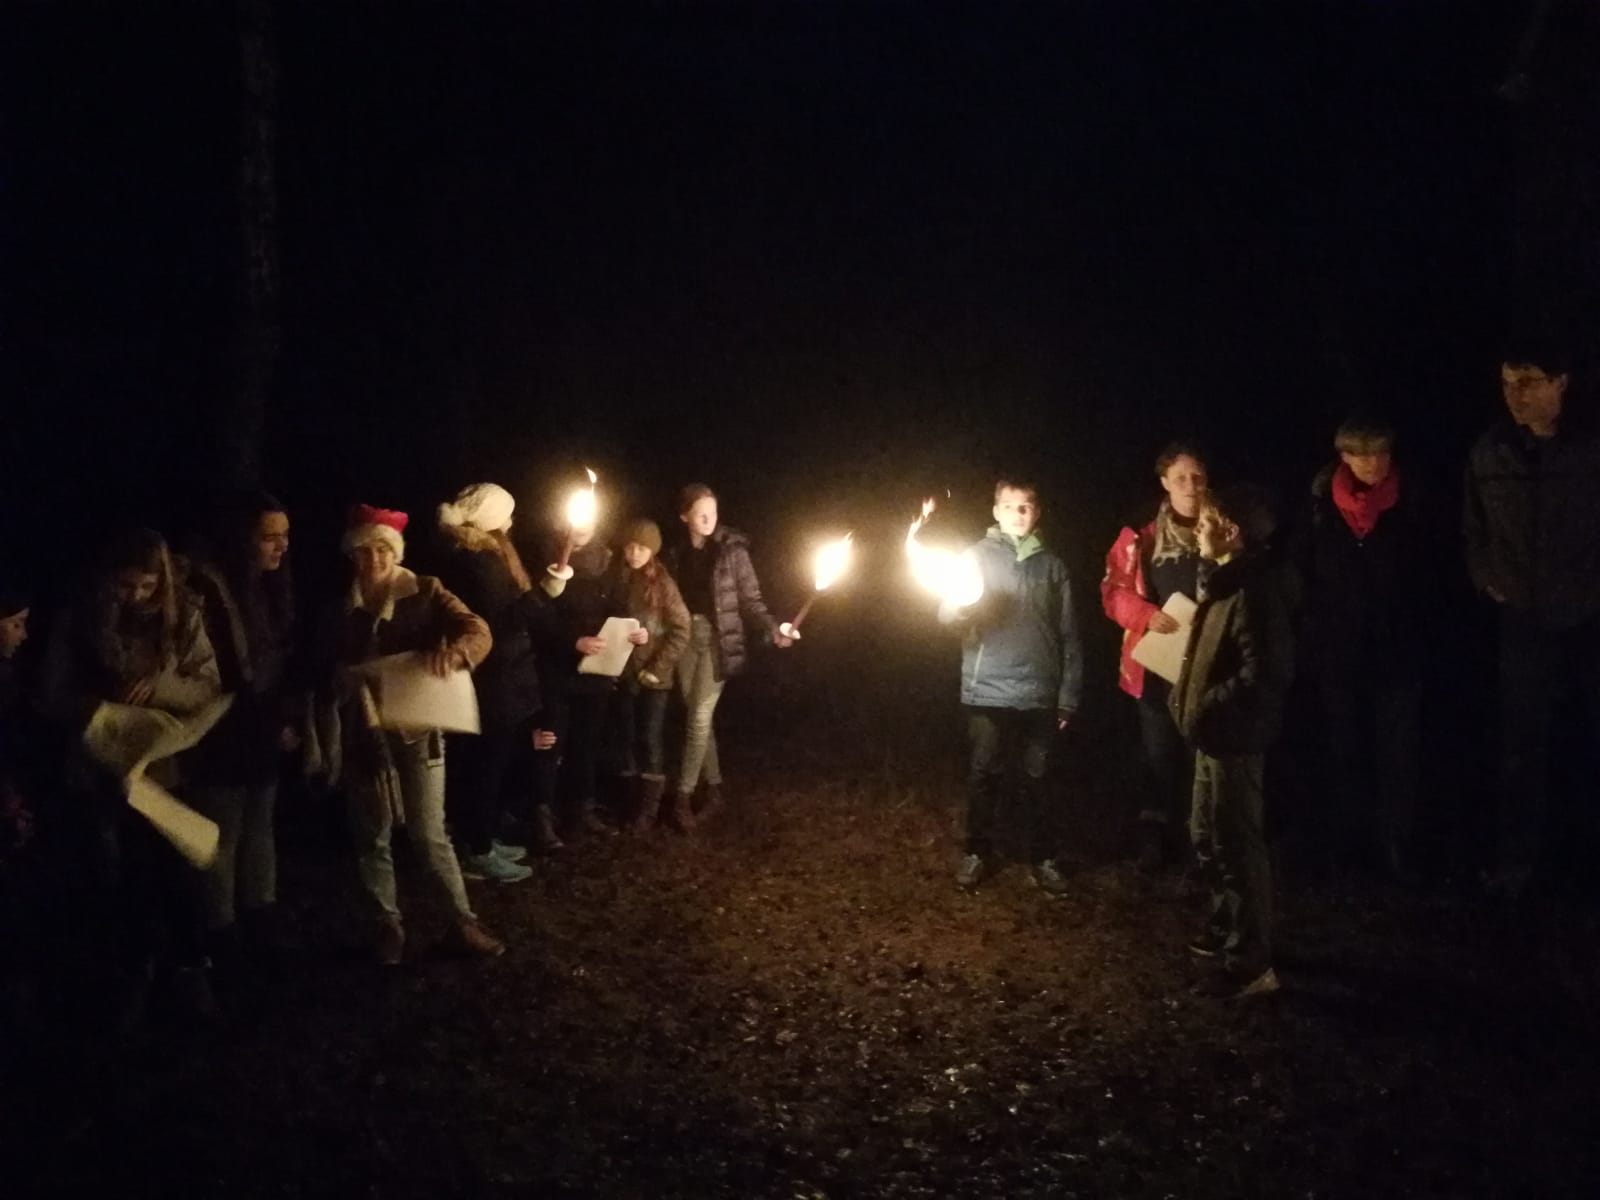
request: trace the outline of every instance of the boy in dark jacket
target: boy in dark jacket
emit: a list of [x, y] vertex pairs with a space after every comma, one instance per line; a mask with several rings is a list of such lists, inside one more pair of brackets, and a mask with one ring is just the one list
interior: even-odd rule
[[1201, 555], [1211, 570], [1202, 573], [1199, 608], [1194, 618], [1184, 668], [1168, 700], [1176, 726], [1196, 752], [1190, 832], [1199, 871], [1211, 891], [1207, 927], [1190, 949], [1201, 958], [1224, 956], [1225, 982], [1241, 996], [1271, 993], [1280, 987], [1271, 959], [1272, 884], [1264, 827], [1263, 769], [1265, 753], [1279, 732], [1292, 666], [1292, 642], [1283, 590], [1263, 551], [1274, 527], [1270, 507], [1258, 489], [1240, 488], [1207, 497], [1195, 529]]
[[987, 874], [994, 847], [1001, 789], [1008, 765], [1021, 767], [1016, 807], [1035, 882], [1051, 896], [1063, 895], [1067, 885], [1045, 841], [1045, 781], [1057, 738], [1078, 709], [1082, 684], [1082, 654], [1065, 563], [1045, 546], [1036, 531], [1042, 512], [1034, 486], [1002, 480], [996, 486], [993, 514], [997, 523], [967, 554], [978, 566], [985, 590], [981, 599], [971, 606], [940, 605], [939, 619], [945, 624], [964, 623], [961, 699], [967, 713], [971, 746], [965, 852], [955, 876], [958, 887], [974, 889]]

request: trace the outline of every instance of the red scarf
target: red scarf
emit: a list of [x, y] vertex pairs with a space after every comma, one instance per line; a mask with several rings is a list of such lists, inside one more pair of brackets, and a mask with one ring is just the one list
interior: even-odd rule
[[1372, 487], [1363, 487], [1355, 478], [1348, 465], [1341, 463], [1334, 472], [1332, 479], [1332, 497], [1337, 508], [1357, 540], [1364, 540], [1376, 526], [1380, 517], [1397, 503], [1399, 496], [1399, 471], [1394, 466], [1380, 483]]

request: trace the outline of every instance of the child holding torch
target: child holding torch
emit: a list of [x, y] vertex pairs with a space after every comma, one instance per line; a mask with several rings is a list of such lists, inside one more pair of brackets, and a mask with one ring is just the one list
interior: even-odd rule
[[966, 604], [967, 596], [944, 598], [939, 611], [940, 622], [964, 627], [961, 700], [967, 714], [970, 746], [965, 850], [956, 874], [957, 886], [973, 890], [989, 873], [999, 834], [996, 818], [1008, 768], [1020, 769], [1014, 806], [1035, 883], [1051, 896], [1064, 894], [1067, 884], [1047, 846], [1045, 783], [1057, 740], [1079, 707], [1082, 684], [1082, 654], [1066, 565], [1043, 542], [1037, 530], [1042, 512], [1034, 485], [1002, 479], [995, 488], [994, 527], [963, 556], [982, 573], [982, 599]]

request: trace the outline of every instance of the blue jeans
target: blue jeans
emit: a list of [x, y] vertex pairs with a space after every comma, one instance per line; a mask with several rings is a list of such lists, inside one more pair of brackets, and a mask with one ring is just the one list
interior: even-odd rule
[[645, 688], [636, 684], [624, 684], [614, 695], [611, 729], [612, 737], [612, 758], [617, 774], [627, 777], [642, 774], [647, 777], [664, 778], [665, 766], [663, 728], [669, 692], [665, 690]]

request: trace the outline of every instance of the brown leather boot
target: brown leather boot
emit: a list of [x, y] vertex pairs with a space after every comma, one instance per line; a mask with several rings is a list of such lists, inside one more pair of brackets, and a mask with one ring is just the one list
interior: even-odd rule
[[456, 949], [469, 956], [497, 958], [505, 952], [505, 944], [474, 920], [458, 923], [452, 940]]
[[693, 798], [692, 793], [677, 790], [674, 794], [668, 817], [673, 826], [681, 832], [690, 833], [695, 829], [697, 823], [693, 808]]
[[703, 822], [715, 815], [723, 807], [724, 799], [722, 787], [720, 783], [705, 783], [705, 800], [696, 814], [696, 820]]
[[555, 815], [548, 805], [541, 804], [535, 807], [534, 822], [535, 844], [542, 853], [554, 853], [565, 849], [565, 843], [559, 835]]
[[636, 814], [631, 825], [632, 833], [641, 834], [649, 832], [656, 824], [666, 785], [665, 775], [642, 775], [640, 779], [640, 785]]

